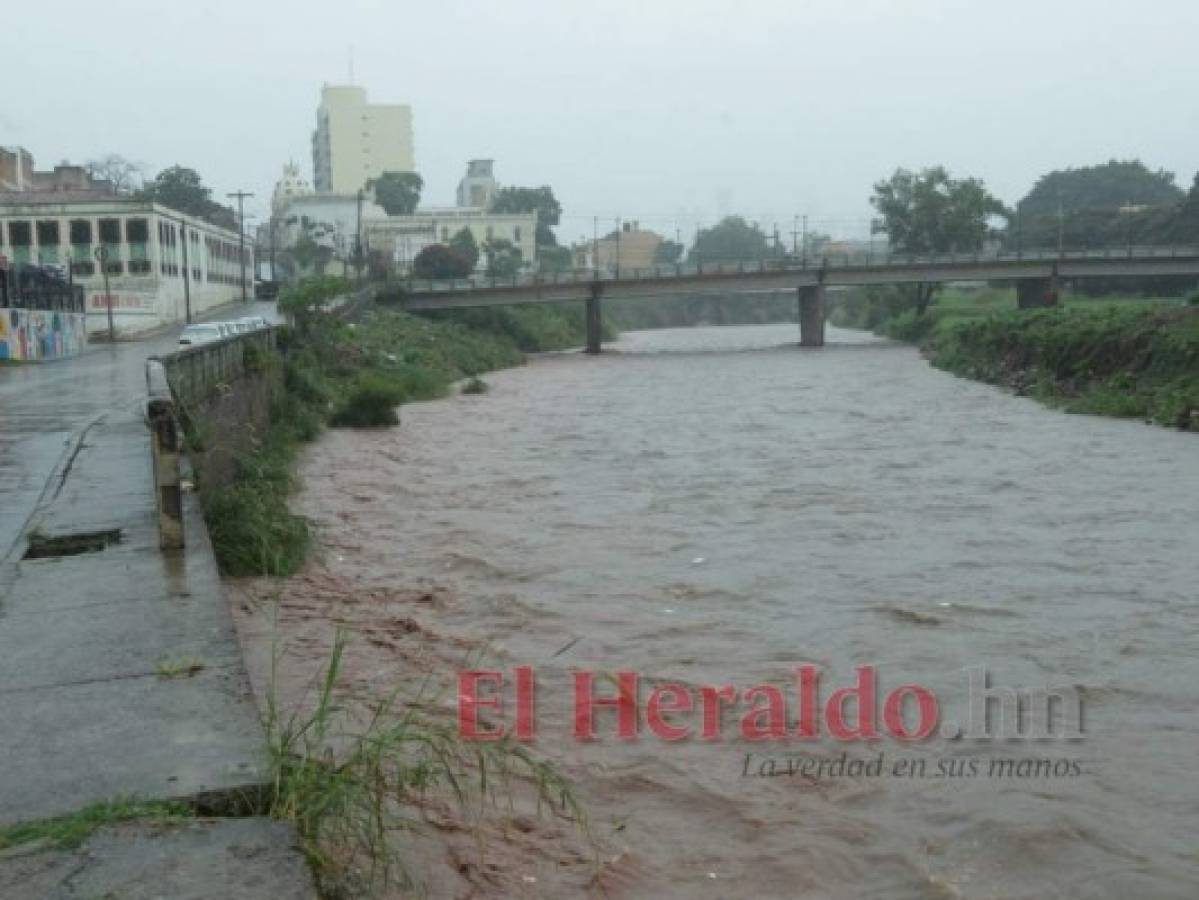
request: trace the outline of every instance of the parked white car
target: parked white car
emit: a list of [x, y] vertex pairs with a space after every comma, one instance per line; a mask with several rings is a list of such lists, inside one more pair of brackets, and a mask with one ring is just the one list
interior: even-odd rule
[[220, 326], [221, 323], [206, 323], [202, 324], [194, 324], [186, 326], [180, 336], [178, 341], [179, 345], [195, 345], [204, 344], [220, 340], [226, 336]]

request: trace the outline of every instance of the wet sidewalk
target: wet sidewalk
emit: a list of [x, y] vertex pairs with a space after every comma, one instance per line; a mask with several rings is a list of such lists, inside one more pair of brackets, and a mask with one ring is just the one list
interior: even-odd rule
[[[262, 783], [263, 739], [219, 577], [196, 503], [186, 503], [186, 551], [167, 555], [158, 551], [147, 430], [139, 418], [111, 413], [86, 432], [63, 483], [34, 515], [33, 528], [41, 538], [102, 535], [119, 540], [102, 550], [65, 556], [12, 561], [5, 580], [0, 625], [0, 736], [0, 825], [58, 815], [117, 796], [171, 798]], [[199, 670], [176, 678], [160, 675], [185, 663]]]
[[[267, 780], [264, 737], [198, 505], [190, 495], [185, 498], [186, 551], [167, 555], [158, 550], [148, 433], [143, 418], [145, 357], [174, 347], [173, 334], [144, 343], [103, 347], [75, 360], [0, 371], [0, 719], [0, 826], [58, 816], [114, 798], [177, 799], [247, 790]], [[2, 896], [30, 896], [23, 873], [42, 871], [42, 863], [0, 859]], [[292, 831], [261, 826], [272, 853], [299, 855]], [[73, 536], [69, 545], [40, 558], [27, 558], [31, 535], [39, 543]], [[268, 896], [234, 891], [211, 866], [209, 892], [186, 896]], [[302, 865], [303, 880], [269, 896], [311, 896], [310, 878]], [[178, 840], [160, 849], [186, 863], [188, 841]], [[227, 828], [218, 822], [202, 839], [218, 845]], [[44, 896], [76, 896], [59, 887]]]

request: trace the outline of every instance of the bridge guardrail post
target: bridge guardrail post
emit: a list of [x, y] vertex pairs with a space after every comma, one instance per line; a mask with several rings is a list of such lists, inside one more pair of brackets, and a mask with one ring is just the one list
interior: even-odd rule
[[182, 450], [182, 439], [174, 401], [162, 362], [152, 357], [146, 364], [147, 394], [147, 418], [151, 435], [151, 450], [152, 472], [155, 491], [159, 545], [162, 550], [178, 550], [184, 547], [182, 492], [180, 461]]

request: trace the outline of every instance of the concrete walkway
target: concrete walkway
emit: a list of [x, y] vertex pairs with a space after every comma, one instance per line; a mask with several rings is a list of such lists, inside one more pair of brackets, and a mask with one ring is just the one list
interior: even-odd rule
[[[174, 348], [177, 331], [146, 342], [102, 346], [75, 360], [0, 369], [0, 723], [0, 825], [57, 816], [115, 797], [172, 799], [261, 785], [265, 777], [264, 738], [245, 675], [236, 637], [198, 506], [189, 495], [185, 507], [188, 549], [172, 556], [158, 551], [147, 430], [143, 421], [145, 357]], [[38, 559], [22, 559], [30, 532], [50, 537], [119, 530], [120, 541], [98, 552]], [[167, 678], [160, 670], [188, 659], [200, 668], [191, 674]], [[212, 882], [208, 896], [247, 896]], [[223, 312], [229, 317], [263, 310], [242, 308]], [[12, 864], [0, 862], [0, 886]]]
[[101, 829], [77, 851], [17, 852], [0, 861], [0, 895], [7, 900], [96, 900], [101, 897], [128, 900], [206, 900], [231, 897], [237, 900], [308, 900], [313, 897], [309, 873], [288, 826], [265, 819], [224, 819], [165, 825], [125, 824]]

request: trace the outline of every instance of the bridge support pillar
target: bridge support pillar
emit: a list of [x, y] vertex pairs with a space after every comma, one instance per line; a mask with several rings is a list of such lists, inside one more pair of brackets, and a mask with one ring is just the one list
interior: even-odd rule
[[824, 347], [825, 329], [825, 286], [821, 285], [803, 286], [798, 289], [798, 316], [800, 328], [800, 347]]
[[1047, 278], [1023, 279], [1016, 282], [1018, 309], [1030, 309], [1056, 306], [1058, 299], [1058, 281], [1055, 275]]
[[590, 295], [585, 302], [586, 348], [587, 354], [597, 354], [601, 353], [602, 333], [602, 319], [599, 287], [594, 287]]

